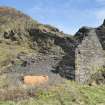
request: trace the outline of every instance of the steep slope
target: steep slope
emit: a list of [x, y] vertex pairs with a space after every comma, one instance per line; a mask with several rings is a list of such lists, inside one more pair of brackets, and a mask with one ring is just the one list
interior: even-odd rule
[[[62, 78], [58, 75], [57, 74], [56, 70], [59, 69], [59, 72], [58, 72], [61, 76], [69, 78], [69, 79], [73, 79], [75, 77], [71, 77], [70, 73], [73, 69], [74, 71], [74, 66], [75, 65], [71, 66], [74, 61], [74, 58], [72, 61], [72, 54], [74, 50], [72, 51], [73, 46], [74, 48], [74, 41], [72, 37], [70, 37], [62, 32], [58, 29], [49, 25], [47, 25], [41, 24], [36, 21], [35, 21], [30, 17], [12, 8], [4, 7], [0, 7], [0, 56], [0, 65], [1, 83], [5, 80], [7, 84], [0, 85], [2, 86], [0, 87], [5, 86], [4, 87], [8, 85], [11, 86], [18, 86], [22, 83], [21, 78], [25, 75], [48, 75], [50, 80], [49, 83], [62, 82]], [[66, 74], [69, 73], [66, 77], [65, 71], [64, 70], [66, 66]]]
[[48, 25], [44, 25], [37, 22], [32, 19], [28, 16], [24, 14], [19, 11], [14, 10], [16, 9], [11, 8], [1, 7], [0, 10], [0, 22], [1, 26], [0, 27], [1, 37], [5, 38], [6, 39], [11, 39], [13, 41], [19, 41], [19, 40], [24, 42], [26, 38], [26, 41], [30, 39], [31, 41], [31, 36], [36, 36], [32, 34], [34, 34], [38, 32], [46, 33], [50, 33], [51, 36], [51, 33], [59, 36], [60, 34], [61, 36], [65, 35], [56, 28], [52, 27]]

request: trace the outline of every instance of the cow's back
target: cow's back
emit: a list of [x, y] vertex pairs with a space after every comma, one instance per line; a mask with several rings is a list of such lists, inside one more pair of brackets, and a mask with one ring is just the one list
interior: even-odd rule
[[38, 85], [46, 83], [48, 80], [48, 76], [24, 76], [23, 80], [24, 82], [24, 84], [29, 85]]

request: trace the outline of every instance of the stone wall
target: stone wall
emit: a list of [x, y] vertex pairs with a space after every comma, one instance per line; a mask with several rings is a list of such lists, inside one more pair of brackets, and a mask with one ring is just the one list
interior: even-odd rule
[[79, 37], [78, 42], [79, 42], [75, 50], [75, 80], [80, 83], [82, 83], [82, 84], [87, 82], [87, 81], [90, 77], [91, 75], [95, 73], [97, 69], [104, 65], [104, 51], [98, 37], [96, 33], [96, 30], [94, 29], [90, 29], [88, 30], [87, 28], [88, 31], [84, 33], [81, 33], [82, 39], [81, 41]]

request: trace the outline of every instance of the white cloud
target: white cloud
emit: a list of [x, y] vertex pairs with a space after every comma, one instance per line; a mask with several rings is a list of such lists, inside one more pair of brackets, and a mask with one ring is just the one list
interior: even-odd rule
[[105, 5], [105, 0], [96, 0], [96, 2], [102, 5]]
[[98, 19], [99, 23], [103, 23], [102, 22], [105, 18], [105, 8], [99, 10], [97, 10], [95, 14], [97, 19]]
[[102, 23], [105, 18], [105, 0], [96, 0], [96, 1], [99, 6], [94, 13], [95, 13], [96, 18], [99, 24], [103, 24]]
[[[94, 5], [90, 8], [80, 9], [85, 7], [82, 7], [82, 5], [87, 3], [87, 5], [89, 1], [92, 1], [90, 0], [76, 0], [76, 3], [78, 4], [75, 4], [74, 0], [68, 0], [65, 2], [61, 4], [58, 2], [61, 0], [57, 0], [57, 2], [58, 4], [53, 4], [56, 2], [49, 2], [49, 0], [44, 0], [44, 2], [42, 2], [42, 0], [40, 2], [36, 3], [33, 7], [28, 10], [27, 9], [27, 13], [31, 15], [34, 18], [43, 23], [51, 24], [55, 26], [56, 26], [62, 30], [63, 30], [68, 33], [73, 33], [77, 31], [79, 27], [84, 26], [84, 25], [93, 27], [102, 24], [102, 22], [105, 18], [105, 0], [94, 0]], [[58, 5], [59, 3], [61, 5]]]

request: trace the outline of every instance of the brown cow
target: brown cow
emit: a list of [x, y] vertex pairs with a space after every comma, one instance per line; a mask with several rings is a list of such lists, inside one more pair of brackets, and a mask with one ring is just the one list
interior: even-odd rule
[[23, 79], [24, 84], [29, 85], [38, 85], [46, 83], [48, 80], [48, 76], [24, 76]]

